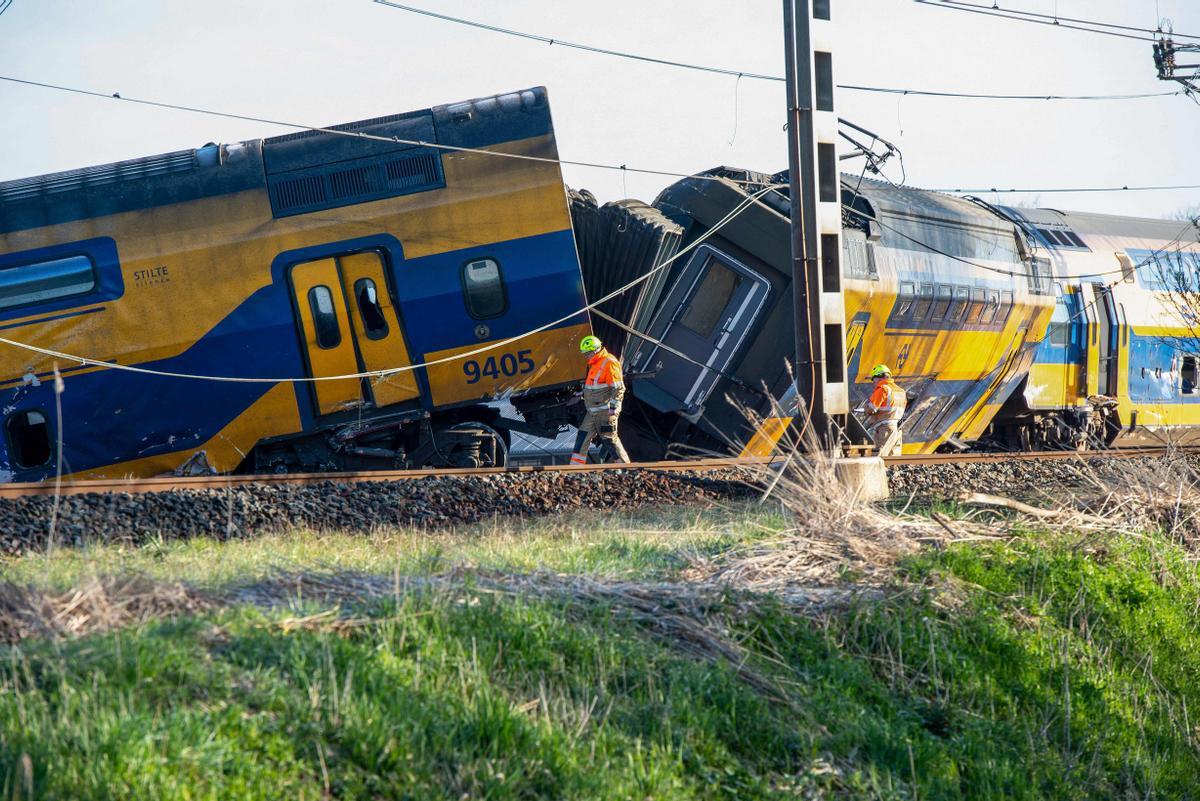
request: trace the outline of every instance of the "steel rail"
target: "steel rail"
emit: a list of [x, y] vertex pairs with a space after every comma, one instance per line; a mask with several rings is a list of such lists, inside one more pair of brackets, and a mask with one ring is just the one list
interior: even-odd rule
[[[188, 476], [184, 477], [168, 476], [144, 478], [110, 478], [63, 481], [57, 493], [61, 495], [122, 492], [134, 494], [188, 490], [215, 490], [249, 486], [307, 485], [324, 483], [367, 483], [411, 480], [433, 477], [470, 476], [491, 476], [543, 472], [559, 472], [570, 473], [621, 470], [654, 470], [674, 472], [691, 472], [760, 465], [770, 461], [765, 459], [741, 459], [730, 457], [690, 460], [680, 460], [626, 464], [553, 465], [520, 466], [485, 468], [456, 468], [343, 472]], [[0, 499], [56, 494], [53, 481], [37, 482], [0, 484]]]
[[1161, 456], [1171, 453], [1196, 453], [1196, 446], [1168, 446], [1158, 447], [1143, 446], [1108, 449], [1080, 451], [990, 452], [951, 454], [930, 454], [889, 457], [884, 459], [888, 466], [913, 466], [970, 463], [998, 463], [1022, 461], [1062, 461], [1076, 459], [1111, 458], [1124, 459]]
[[[760, 467], [772, 463], [770, 458], [717, 457], [699, 459], [615, 464], [514, 466], [507, 467], [361, 471], [350, 472], [300, 473], [186, 476], [167, 476], [144, 478], [110, 478], [65, 481], [57, 490], [58, 494], [64, 496], [92, 493], [121, 493], [136, 494], [176, 491], [215, 490], [254, 486], [300, 485], [392, 482], [435, 477], [492, 476], [552, 472], [564, 474], [621, 470], [637, 470], [675, 472], [703, 472], [723, 469]], [[907, 455], [885, 458], [887, 466], [926, 466], [968, 463], [998, 463], [1018, 461], [1046, 461], [1099, 458], [1132, 458], [1160, 456], [1173, 452], [1196, 452], [1195, 448], [1165, 447], [1139, 447], [1107, 450]], [[53, 481], [0, 484], [0, 499], [56, 494]]]

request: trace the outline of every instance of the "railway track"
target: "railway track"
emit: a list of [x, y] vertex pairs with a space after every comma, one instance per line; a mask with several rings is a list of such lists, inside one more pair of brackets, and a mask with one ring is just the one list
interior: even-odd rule
[[[728, 457], [619, 464], [525, 466], [494, 468], [470, 468], [279, 474], [101, 479], [0, 484], [0, 499], [45, 495], [75, 495], [89, 493], [153, 493], [180, 490], [223, 489], [242, 486], [309, 485], [325, 482], [350, 483], [390, 482], [433, 477], [507, 475], [525, 473], [563, 472], [573, 473], [621, 470], [639, 470], [673, 472], [700, 472], [761, 465], [769, 460]], [[1161, 456], [1171, 452], [1190, 451], [1195, 449], [1140, 447], [1086, 452], [980, 453], [914, 455], [885, 458], [887, 466], [929, 466], [941, 464], [1063, 460], [1097, 458], [1133, 458]]]

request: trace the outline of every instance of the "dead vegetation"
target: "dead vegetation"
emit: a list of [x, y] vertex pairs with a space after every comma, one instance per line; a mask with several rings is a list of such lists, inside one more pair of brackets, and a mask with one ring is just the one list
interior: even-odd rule
[[183, 584], [158, 582], [139, 576], [96, 577], [64, 592], [49, 592], [8, 582], [0, 583], [0, 643], [13, 644], [30, 637], [80, 636], [163, 618], [203, 611], [211, 606], [210, 599]]

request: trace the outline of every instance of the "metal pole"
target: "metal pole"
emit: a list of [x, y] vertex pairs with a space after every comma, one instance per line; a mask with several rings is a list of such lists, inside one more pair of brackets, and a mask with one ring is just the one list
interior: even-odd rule
[[803, 429], [806, 415], [811, 415], [812, 429], [823, 447], [829, 440], [829, 427], [824, 398], [825, 360], [821, 308], [821, 273], [818, 263], [818, 249], [816, 156], [813, 114], [813, 63], [810, 26], [811, 17], [809, 0], [784, 0], [786, 74], [792, 261], [792, 276], [795, 331], [795, 381], [799, 400], [797, 425]]

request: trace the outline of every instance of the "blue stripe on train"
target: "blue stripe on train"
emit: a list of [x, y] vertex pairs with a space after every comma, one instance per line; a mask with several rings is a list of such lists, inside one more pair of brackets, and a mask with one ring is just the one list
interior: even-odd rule
[[[554, 320], [583, 305], [583, 293], [570, 230], [403, 262], [393, 237], [372, 237], [284, 255], [272, 265], [272, 284], [257, 291], [183, 353], [175, 357], [137, 365], [148, 369], [188, 374], [239, 377], [288, 377], [305, 375], [304, 356], [294, 322], [285, 268], [299, 260], [321, 257], [322, 250], [342, 251], [356, 247], [380, 247], [390, 252], [411, 354], [415, 360], [425, 353], [473, 344], [476, 321], [467, 315], [460, 290], [459, 265], [485, 254], [500, 261], [509, 286], [510, 307], [503, 317], [486, 321], [492, 339], [512, 336]], [[211, 439], [274, 385], [262, 383], [213, 382], [102, 370], [66, 378], [62, 402], [64, 471], [76, 472], [184, 449]], [[20, 386], [0, 392], [0, 405], [6, 412], [39, 409], [54, 425], [56, 408], [51, 380], [36, 386]], [[53, 466], [22, 470], [9, 465], [6, 447], [0, 449], [0, 470], [15, 470], [14, 480], [37, 480], [53, 473]], [[307, 384], [296, 384], [303, 426], [310, 427], [314, 419]]]
[[[1147, 336], [1131, 332], [1129, 337], [1128, 356], [1128, 375], [1129, 399], [1135, 403], [1156, 403], [1191, 404], [1200, 403], [1200, 388], [1196, 394], [1182, 392], [1181, 382], [1177, 383], [1182, 356], [1200, 353], [1200, 339], [1188, 336]], [[1082, 342], [1085, 333], [1083, 325], [1072, 325], [1070, 329], [1069, 344], [1054, 345], [1049, 337], [1038, 347], [1036, 364], [1082, 365], [1086, 358], [1086, 350]]]
[[[577, 264], [572, 231], [565, 230], [530, 238], [497, 243], [394, 263], [393, 277], [401, 299], [401, 309], [411, 351], [415, 354], [424, 354], [472, 344], [462, 339], [461, 332], [472, 332], [478, 324], [486, 325], [490, 333], [483, 339], [494, 340], [512, 337], [554, 320], [584, 305], [584, 288]], [[488, 257], [499, 263], [507, 292], [508, 309], [501, 317], [479, 320], [470, 316], [463, 298], [462, 269], [469, 261]]]
[[1184, 393], [1179, 374], [1183, 356], [1200, 353], [1200, 340], [1192, 336], [1168, 337], [1139, 335], [1131, 332], [1129, 348], [1129, 398], [1136, 403], [1159, 403], [1188, 404], [1200, 403], [1200, 394], [1193, 394], [1199, 390], [1193, 385], [1193, 393]]

